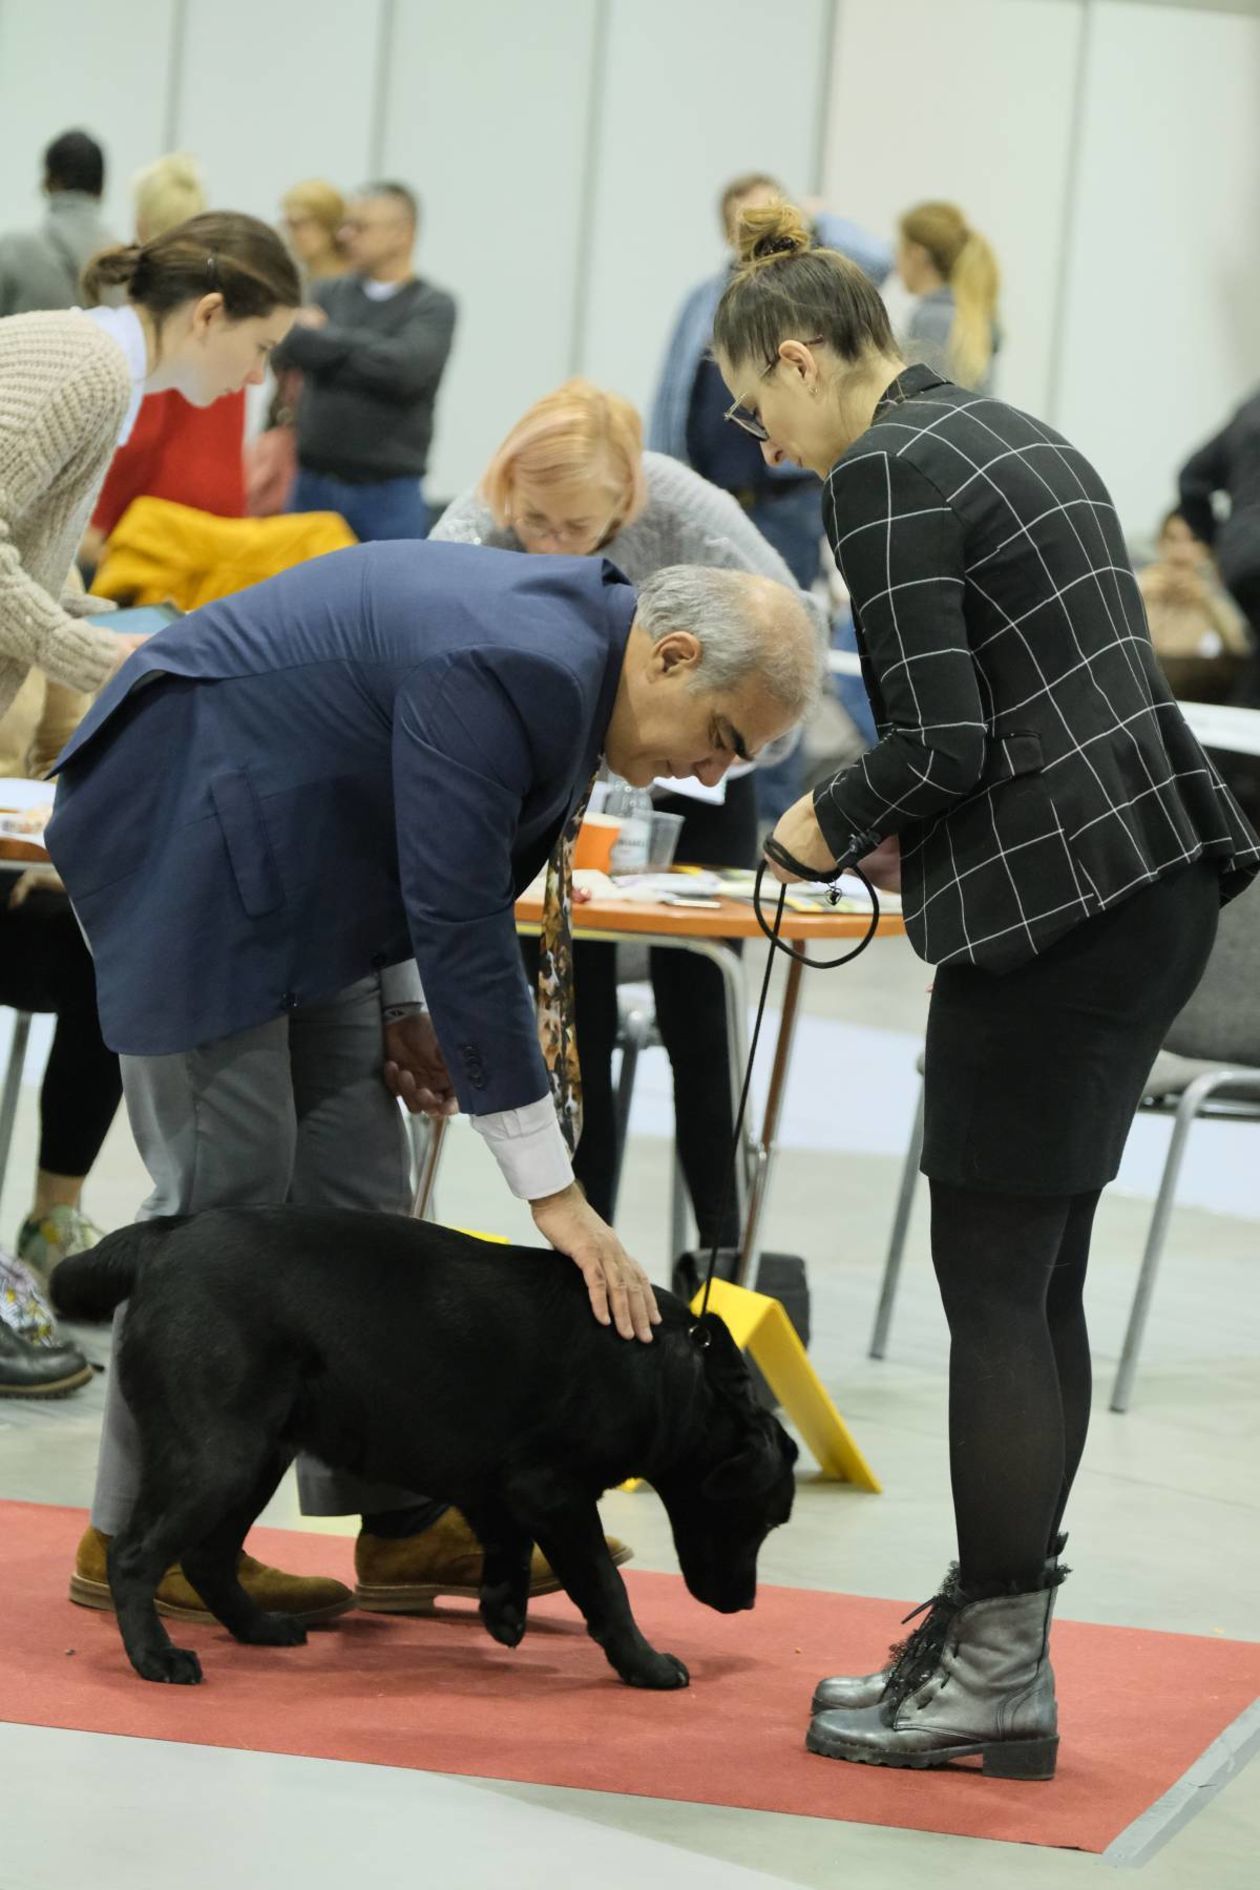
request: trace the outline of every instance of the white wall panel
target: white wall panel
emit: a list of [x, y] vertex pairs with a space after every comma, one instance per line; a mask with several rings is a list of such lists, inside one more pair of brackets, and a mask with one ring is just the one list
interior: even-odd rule
[[995, 248], [1003, 275], [1002, 316], [1005, 331], [996, 391], [1015, 404], [1045, 412], [1049, 388], [1082, 5], [1068, 0], [840, 0], [823, 185], [830, 206], [892, 236], [900, 213], [926, 198], [954, 199]]
[[588, 313], [583, 371], [628, 395], [647, 410], [670, 329], [683, 295], [700, 279], [722, 267], [724, 254], [715, 203], [721, 188], [734, 174], [758, 168], [779, 176], [793, 194], [809, 194], [814, 186], [826, 8], [822, 0], [722, 0], [611, 0], [599, 132], [593, 226], [586, 258]]
[[124, 7], [101, 0], [0, 0], [0, 229], [31, 226], [43, 216], [39, 154], [54, 136], [68, 129], [86, 129], [103, 144], [107, 158], [106, 213], [119, 238], [131, 236], [130, 177], [161, 152], [166, 109], [175, 0], [127, 0]]
[[593, 0], [548, 0], [542, 7], [504, 6], [501, 0], [399, 0], [392, 39], [382, 151], [383, 170], [417, 187], [424, 203], [419, 270], [456, 294], [459, 306], [455, 347], [439, 401], [435, 452], [426, 486], [434, 497], [450, 496], [479, 477], [490, 454], [524, 407], [570, 374], [591, 70], [598, 9]]
[[1077, 201], [1069, 251], [1061, 401], [1057, 424], [1098, 462], [1130, 534], [1147, 534], [1176, 495], [1172, 479], [1181, 460], [1260, 379], [1260, 21], [1253, 16], [1115, 2], [1096, 8], [1091, 32]]
[[247, 211], [274, 222], [280, 195], [290, 184], [310, 176], [325, 177], [348, 190], [368, 171], [376, 98], [381, 0], [355, 0], [352, 7], [335, 0], [187, 0], [175, 103], [176, 144], [201, 158], [213, 206]]

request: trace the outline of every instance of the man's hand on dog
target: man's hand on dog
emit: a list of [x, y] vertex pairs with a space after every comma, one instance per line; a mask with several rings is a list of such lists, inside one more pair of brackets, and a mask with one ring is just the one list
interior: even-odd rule
[[602, 1325], [614, 1324], [622, 1338], [651, 1342], [653, 1325], [661, 1321], [651, 1284], [642, 1268], [627, 1253], [613, 1231], [590, 1206], [576, 1182], [562, 1191], [530, 1202], [536, 1228], [554, 1248], [574, 1261], [586, 1282], [594, 1315]]
[[417, 1011], [385, 1024], [384, 1029], [385, 1058], [383, 1072], [386, 1085], [412, 1114], [423, 1113], [432, 1116], [451, 1116], [458, 1113], [458, 1104], [430, 1016], [426, 1011]]

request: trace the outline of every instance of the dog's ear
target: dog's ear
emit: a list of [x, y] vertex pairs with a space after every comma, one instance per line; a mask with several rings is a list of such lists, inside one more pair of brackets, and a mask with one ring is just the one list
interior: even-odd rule
[[746, 1361], [721, 1317], [713, 1313], [705, 1313], [693, 1330], [693, 1336], [702, 1353], [706, 1378], [716, 1391], [740, 1405], [758, 1410], [750, 1372]]
[[796, 1444], [772, 1415], [761, 1413], [762, 1422], [736, 1454], [715, 1466], [706, 1477], [701, 1487], [701, 1494], [707, 1499], [719, 1502], [737, 1499], [741, 1496], [758, 1496], [771, 1488], [784, 1469], [795, 1463], [798, 1453]]

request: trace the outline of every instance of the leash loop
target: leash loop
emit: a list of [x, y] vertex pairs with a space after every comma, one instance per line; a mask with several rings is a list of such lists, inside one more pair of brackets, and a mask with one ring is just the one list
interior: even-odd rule
[[[764, 844], [765, 858], [758, 865], [754, 888], [754, 909], [759, 926], [769, 945], [734, 1128], [732, 1154], [724, 1198], [708, 1260], [698, 1322], [693, 1332], [702, 1349], [707, 1343], [707, 1332], [701, 1328], [707, 1311], [720, 1248], [720, 1228], [730, 1209], [751, 1088], [752, 1075], [766, 1008], [776, 951], [805, 966], [822, 970], [837, 968], [852, 961], [868, 947], [877, 931], [881, 911], [875, 889], [856, 863], [879, 844], [879, 835], [857, 835], [842, 860], [823, 874], [797, 860], [771, 836]], [[871, 918], [866, 933], [852, 949], [831, 959], [815, 959], [780, 936], [788, 888], [781, 882], [773, 922], [768, 921], [762, 903], [762, 890], [768, 861], [799, 878], [827, 881], [833, 906], [840, 900], [839, 883], [842, 873], [853, 872], [865, 887], [871, 901]]]

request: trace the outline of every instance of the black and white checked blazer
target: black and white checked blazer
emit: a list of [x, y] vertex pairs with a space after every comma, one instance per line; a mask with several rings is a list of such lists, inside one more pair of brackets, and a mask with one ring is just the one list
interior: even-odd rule
[[1220, 859], [1224, 898], [1240, 890], [1260, 867], [1257, 838], [1191, 734], [1155, 662], [1142, 603], [1110, 496], [1087, 460], [1049, 427], [996, 400], [969, 392], [916, 365], [891, 384], [867, 432], [840, 459], [826, 480], [823, 519], [852, 603], [863, 672], [881, 738], [875, 747], [815, 793], [815, 812], [837, 858], [862, 833], [901, 835], [903, 908], [911, 943], [931, 963], [963, 961], [999, 971], [1028, 959], [1077, 923], [1202, 854]]

